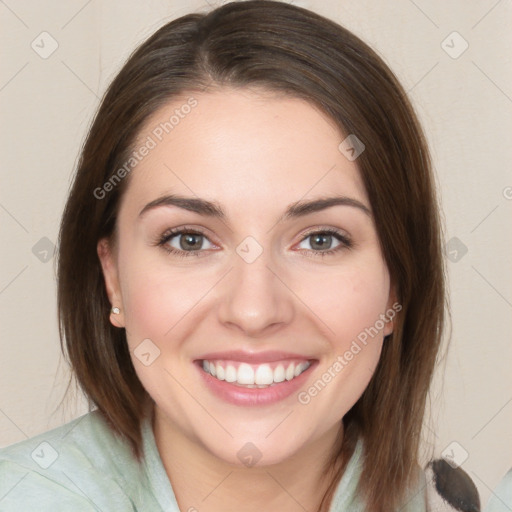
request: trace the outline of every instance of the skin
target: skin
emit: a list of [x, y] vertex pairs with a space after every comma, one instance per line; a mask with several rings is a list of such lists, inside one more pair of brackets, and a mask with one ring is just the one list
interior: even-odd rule
[[[341, 420], [365, 390], [379, 360], [384, 336], [393, 332], [392, 320], [307, 404], [298, 403], [297, 394], [270, 406], [241, 407], [222, 401], [204, 386], [193, 361], [206, 352], [240, 349], [248, 351], [281, 350], [302, 354], [319, 361], [302, 390], [307, 390], [348, 348], [360, 332], [371, 325], [396, 302], [388, 270], [382, 256], [368, 198], [355, 160], [351, 162], [337, 148], [345, 137], [328, 117], [304, 100], [271, 94], [262, 90], [224, 88], [176, 98], [153, 116], [138, 136], [141, 143], [191, 95], [199, 102], [132, 171], [119, 211], [115, 244], [103, 239], [97, 244], [109, 298], [122, 312], [110, 316], [113, 324], [125, 328], [134, 366], [142, 383], [155, 402], [154, 430], [157, 446], [181, 510], [216, 511], [300, 511], [317, 509], [328, 482], [320, 474], [342, 433]], [[138, 216], [146, 204], [169, 192], [218, 202], [227, 214], [225, 222], [173, 206], [159, 206]], [[166, 230], [184, 226], [205, 231], [196, 244], [201, 256], [177, 257], [154, 243]], [[352, 206], [338, 205], [301, 217], [277, 222], [289, 204], [334, 195], [347, 196], [365, 205], [371, 214]], [[323, 250], [342, 246], [341, 250], [323, 257], [311, 234], [321, 232], [322, 228], [334, 228], [353, 242], [349, 249], [333, 236]], [[236, 248], [249, 235], [264, 249], [261, 255], [250, 265], [236, 253]], [[148, 337], [161, 354], [147, 367], [132, 352]], [[242, 465], [236, 453], [249, 441], [263, 454], [258, 463], [250, 469]], [[168, 243], [178, 250], [184, 235], [177, 235]]]

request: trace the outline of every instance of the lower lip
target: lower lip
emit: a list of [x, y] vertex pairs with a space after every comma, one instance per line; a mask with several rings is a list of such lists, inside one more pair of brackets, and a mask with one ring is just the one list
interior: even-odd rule
[[207, 387], [217, 396], [227, 402], [241, 406], [256, 406], [273, 404], [287, 398], [295, 392], [298, 391], [308, 378], [311, 371], [316, 365], [317, 361], [311, 361], [309, 367], [297, 377], [289, 381], [285, 381], [266, 388], [246, 388], [222, 381], [212, 376], [202, 369], [202, 362], [196, 362], [196, 366]]

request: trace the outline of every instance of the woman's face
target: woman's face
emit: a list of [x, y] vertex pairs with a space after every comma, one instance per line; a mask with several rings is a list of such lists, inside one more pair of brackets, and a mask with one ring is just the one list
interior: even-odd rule
[[367, 386], [378, 362], [384, 337], [392, 331], [394, 311], [388, 269], [383, 259], [367, 195], [353, 155], [342, 142], [344, 138], [328, 118], [303, 100], [273, 96], [247, 89], [222, 89], [212, 93], [192, 93], [161, 108], [140, 133], [136, 146], [138, 163], [133, 170], [119, 209], [117, 246], [110, 249], [102, 240], [98, 246], [110, 301], [122, 311], [110, 317], [113, 324], [125, 327], [133, 363], [141, 382], [156, 404], [158, 416], [171, 428], [216, 457], [233, 464], [244, 464], [246, 456], [261, 457], [260, 464], [272, 464], [286, 459], [331, 434]]

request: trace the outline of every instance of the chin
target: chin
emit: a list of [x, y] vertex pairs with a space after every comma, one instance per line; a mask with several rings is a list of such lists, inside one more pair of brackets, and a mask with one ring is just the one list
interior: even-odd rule
[[205, 445], [205, 447], [212, 455], [228, 464], [242, 468], [269, 466], [275, 465], [290, 459], [301, 447], [296, 445], [297, 441], [295, 437], [294, 446], [284, 446], [280, 439], [277, 438], [271, 441], [263, 436], [258, 437], [244, 436], [242, 437], [236, 437], [219, 446], [219, 444], [212, 446]]

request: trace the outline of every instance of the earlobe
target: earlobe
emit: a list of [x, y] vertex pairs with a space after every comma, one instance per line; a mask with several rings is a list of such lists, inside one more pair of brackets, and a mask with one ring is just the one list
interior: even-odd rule
[[110, 322], [116, 327], [122, 328], [125, 327], [124, 322], [124, 317], [121, 316], [121, 310], [118, 306], [113, 306], [110, 311]]
[[108, 297], [111, 304], [110, 317], [110, 322], [117, 327], [124, 327], [124, 315], [122, 311], [122, 298], [119, 283], [118, 271], [116, 257], [111, 243], [108, 238], [103, 238], [98, 241], [97, 248], [97, 252], [101, 265], [103, 273], [106, 291]]

